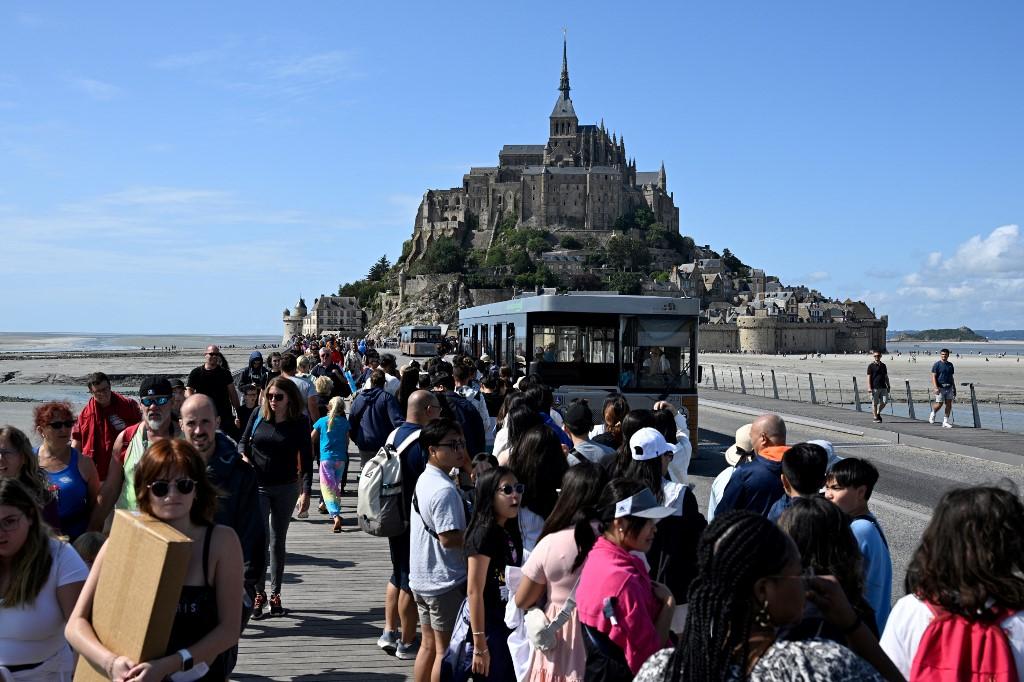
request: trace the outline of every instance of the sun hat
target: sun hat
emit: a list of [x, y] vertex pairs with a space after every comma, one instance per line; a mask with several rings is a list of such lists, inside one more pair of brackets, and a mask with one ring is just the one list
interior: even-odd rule
[[479, 359], [484, 362], [491, 362], [492, 359], [490, 355], [486, 353], [485, 353], [481, 355]]
[[652, 519], [662, 519], [675, 513], [673, 509], [665, 506], [659, 505], [655, 496], [647, 487], [631, 497], [615, 502], [614, 519], [630, 516]]
[[729, 466], [735, 467], [744, 455], [752, 453], [753, 449], [750, 433], [752, 424], [745, 424], [737, 429], [735, 435], [735, 443], [726, 450], [725, 454], [725, 458]]
[[667, 441], [662, 433], [651, 427], [645, 427], [638, 430], [630, 437], [629, 444], [631, 456], [634, 461], [646, 461], [656, 459], [665, 454], [674, 452], [674, 448]]

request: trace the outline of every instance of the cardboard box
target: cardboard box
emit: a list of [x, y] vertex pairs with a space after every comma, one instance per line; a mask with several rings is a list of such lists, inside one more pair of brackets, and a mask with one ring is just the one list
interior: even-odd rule
[[[110, 650], [138, 662], [158, 658], [165, 653], [191, 553], [191, 539], [170, 526], [146, 514], [118, 510], [115, 515], [93, 604], [92, 624], [100, 641]], [[109, 679], [102, 670], [80, 656], [74, 677], [75, 682], [96, 682]]]

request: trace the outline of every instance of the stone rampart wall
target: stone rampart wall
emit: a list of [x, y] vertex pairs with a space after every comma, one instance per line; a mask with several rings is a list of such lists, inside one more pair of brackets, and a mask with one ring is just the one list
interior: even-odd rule
[[699, 350], [703, 352], [742, 352], [767, 354], [824, 353], [863, 353], [875, 348], [885, 349], [885, 338], [887, 319], [837, 323], [790, 323], [771, 319], [743, 316], [738, 318], [736, 324], [700, 325], [698, 338]]

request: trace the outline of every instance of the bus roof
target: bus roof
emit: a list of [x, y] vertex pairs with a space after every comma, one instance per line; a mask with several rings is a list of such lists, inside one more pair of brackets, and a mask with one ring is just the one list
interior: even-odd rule
[[521, 313], [546, 312], [585, 313], [687, 315], [695, 316], [699, 314], [699, 298], [682, 298], [608, 294], [568, 294], [556, 295], [546, 294], [530, 296], [467, 308], [459, 311], [460, 322], [470, 319]]
[[440, 334], [441, 327], [437, 325], [408, 325], [406, 326], [402, 326], [399, 328], [400, 332], [412, 331], [415, 330], [430, 331], [437, 330]]

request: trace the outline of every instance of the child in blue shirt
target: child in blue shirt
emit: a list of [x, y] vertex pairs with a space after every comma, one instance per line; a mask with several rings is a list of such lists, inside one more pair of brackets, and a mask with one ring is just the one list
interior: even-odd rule
[[826, 477], [825, 497], [852, 518], [851, 528], [856, 538], [863, 557], [865, 598], [875, 611], [879, 633], [883, 631], [891, 609], [892, 593], [892, 563], [887, 541], [880, 525], [868, 507], [868, 502], [879, 476], [878, 470], [868, 461], [856, 458], [846, 458], [835, 463]]
[[315, 422], [311, 435], [313, 447], [319, 448], [321, 495], [328, 512], [334, 520], [333, 532], [341, 533], [342, 519], [340, 511], [340, 498], [343, 493], [348, 470], [348, 434], [350, 425], [345, 415], [344, 399], [340, 397], [333, 397], [328, 404], [328, 414]]

